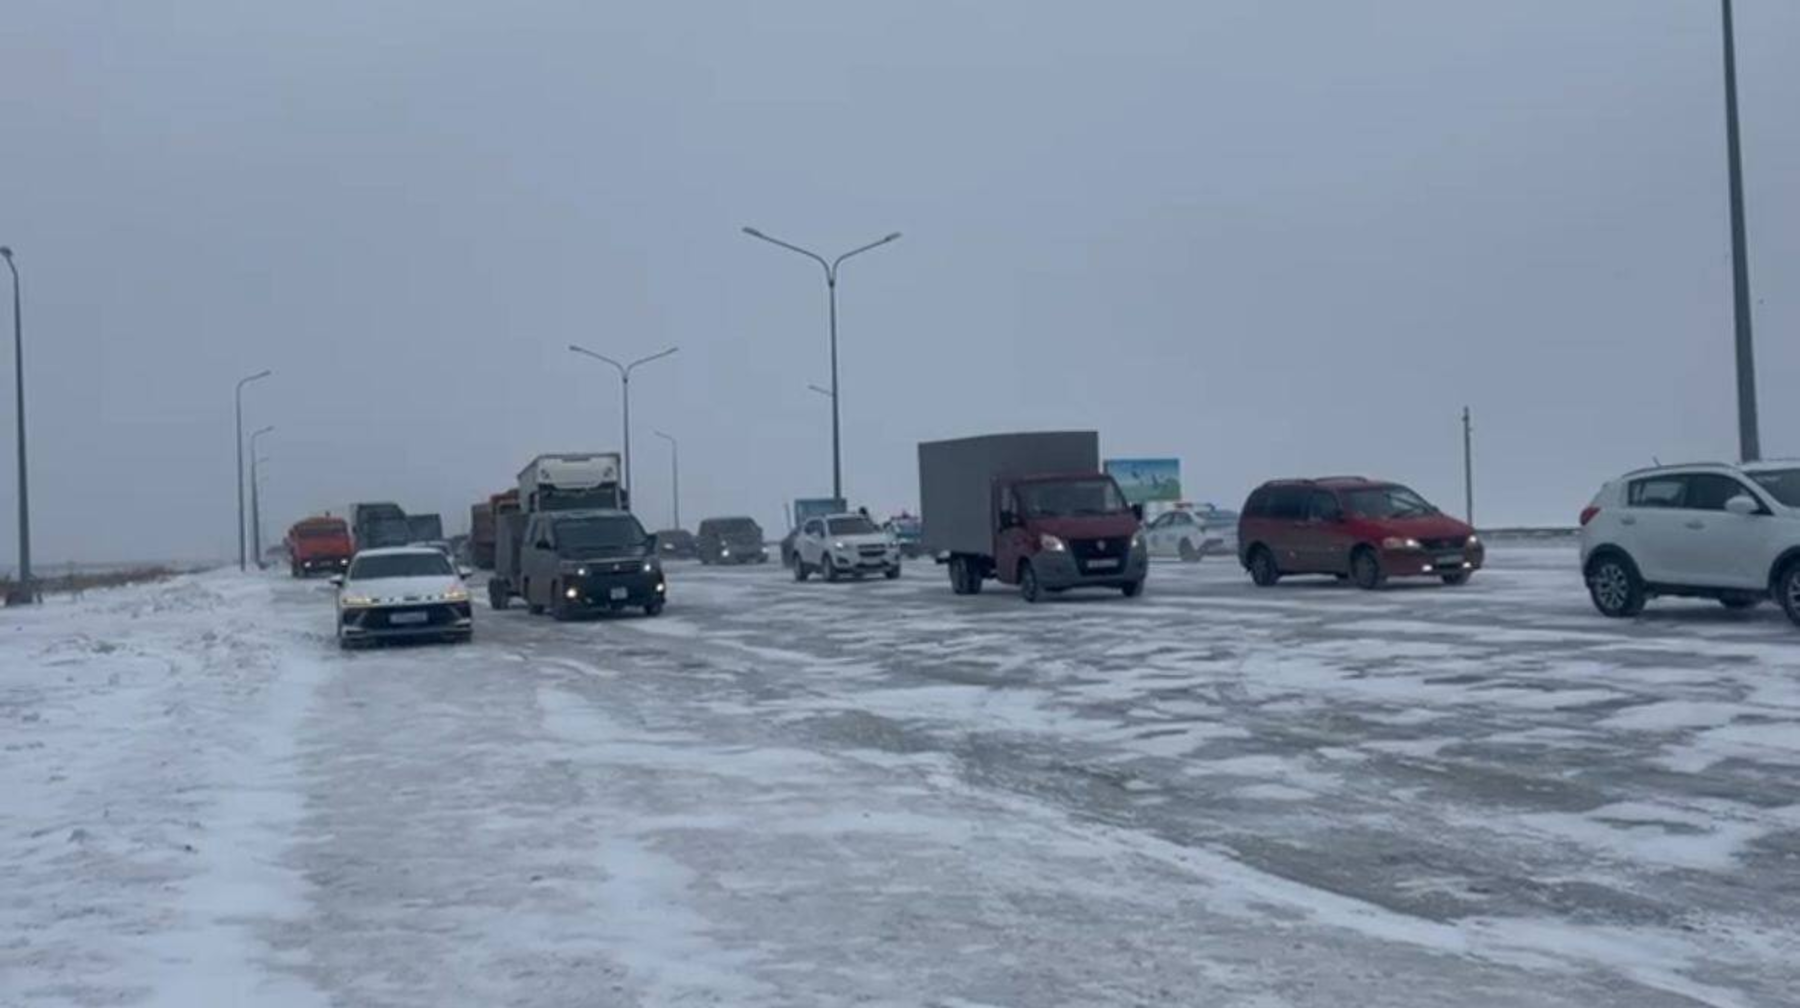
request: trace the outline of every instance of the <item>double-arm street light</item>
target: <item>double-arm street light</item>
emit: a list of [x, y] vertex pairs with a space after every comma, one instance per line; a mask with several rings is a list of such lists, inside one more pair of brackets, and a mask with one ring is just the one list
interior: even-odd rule
[[641, 365], [672, 355], [678, 351], [679, 347], [671, 347], [660, 352], [626, 363], [622, 363], [609, 357], [578, 345], [570, 344], [568, 350], [605, 362], [613, 366], [619, 373], [622, 385], [623, 427], [623, 480], [627, 506], [632, 504], [631, 493], [630, 383], [631, 373]]
[[268, 460], [258, 457], [256, 443], [258, 438], [275, 430], [272, 425], [255, 430], [249, 438], [249, 451], [251, 458], [250, 483], [250, 509], [252, 556], [253, 561], [259, 570], [263, 568], [259, 494], [259, 464]]
[[13, 279], [13, 315], [15, 342], [15, 381], [17, 453], [18, 537], [19, 574], [6, 599], [7, 606], [29, 604], [35, 600], [30, 561], [29, 504], [27, 468], [22, 330], [21, 284], [11, 248], [0, 245], [0, 257], [5, 259]]
[[659, 430], [652, 430], [655, 436], [669, 442], [671, 453], [671, 467], [673, 528], [681, 529], [679, 503], [679, 443], [675, 437]]
[[832, 409], [833, 496], [843, 499], [839, 405], [841, 401], [838, 364], [836, 296], [838, 269], [841, 263], [854, 256], [894, 241], [901, 237], [901, 232], [893, 232], [878, 240], [844, 253], [829, 261], [812, 251], [770, 236], [755, 228], [746, 226], [742, 229], [745, 234], [807, 257], [819, 263], [824, 271], [828, 289], [830, 349], [830, 393]]
[[1743, 461], [1755, 461], [1761, 458], [1752, 332], [1752, 315], [1747, 256], [1747, 245], [1740, 145], [1732, 0], [1721, 0], [1726, 110], [1726, 125], [1729, 186], [1729, 210], [1733, 255], [1734, 313], [1738, 411], [1739, 415], [1740, 450]]
[[242, 411], [243, 389], [247, 384], [269, 377], [273, 372], [266, 369], [238, 380], [234, 393], [236, 439], [235, 444], [237, 482], [237, 537], [240, 571], [247, 570], [246, 547], [246, 527], [244, 484], [244, 441]]

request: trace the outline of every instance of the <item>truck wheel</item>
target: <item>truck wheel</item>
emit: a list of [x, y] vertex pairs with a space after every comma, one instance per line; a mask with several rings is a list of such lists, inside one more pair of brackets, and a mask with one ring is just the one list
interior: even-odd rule
[[531, 589], [530, 582], [527, 580], [522, 583], [521, 590], [521, 594], [525, 600], [528, 613], [532, 615], [541, 615], [544, 611], [544, 606], [536, 603], [532, 601]]
[[504, 610], [508, 608], [510, 601], [510, 591], [506, 588], [504, 580], [496, 578], [491, 578], [488, 583], [488, 595], [491, 608], [495, 610]]
[[1183, 539], [1179, 545], [1178, 551], [1179, 559], [1186, 563], [1197, 563], [1201, 558], [1200, 554], [1189, 540]]
[[951, 587], [954, 594], [963, 595], [972, 593], [968, 586], [968, 569], [970, 565], [961, 556], [952, 556], [946, 565]]
[[1249, 570], [1254, 584], [1260, 587], [1271, 587], [1278, 583], [1282, 576], [1273, 554], [1267, 547], [1257, 545], [1249, 556]]
[[559, 622], [567, 622], [574, 618], [574, 610], [564, 595], [561, 586], [556, 582], [552, 582], [551, 589], [551, 612], [553, 619]]
[[891, 580], [898, 579], [901, 575], [901, 568], [899, 564], [895, 564], [884, 572], [885, 578]]
[[807, 566], [803, 560], [796, 554], [792, 567], [795, 582], [805, 582], [809, 576], [809, 571]]
[[644, 609], [645, 615], [649, 617], [654, 617], [659, 615], [663, 610], [665, 604], [664, 600], [659, 599], [645, 604]]
[[1032, 564], [1028, 560], [1021, 563], [1019, 575], [1019, 581], [1021, 596], [1028, 603], [1037, 603], [1043, 599], [1043, 590]]
[[1139, 597], [1142, 593], [1145, 585], [1145, 581], [1141, 579], [1129, 582], [1121, 586], [1122, 595], [1126, 598], [1134, 598]]

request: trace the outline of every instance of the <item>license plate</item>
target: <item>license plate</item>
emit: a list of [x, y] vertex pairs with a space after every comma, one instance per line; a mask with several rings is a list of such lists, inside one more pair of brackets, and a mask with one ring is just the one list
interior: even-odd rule
[[430, 615], [426, 612], [400, 612], [392, 614], [389, 619], [392, 625], [399, 625], [422, 624], [428, 622]]
[[622, 587], [615, 587], [610, 589], [609, 598], [614, 601], [627, 599], [629, 595], [629, 589]]
[[1463, 562], [1463, 557], [1459, 554], [1444, 554], [1436, 557], [1435, 562], [1438, 566], [1460, 566]]
[[1107, 559], [1093, 559], [1088, 561], [1089, 568], [1112, 568], [1117, 567], [1120, 561], [1115, 558], [1109, 558]]

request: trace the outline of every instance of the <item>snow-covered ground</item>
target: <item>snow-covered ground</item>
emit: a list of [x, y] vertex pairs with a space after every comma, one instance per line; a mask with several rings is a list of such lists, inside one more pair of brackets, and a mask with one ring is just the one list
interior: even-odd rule
[[216, 572], [0, 613], [0, 1005], [407, 1005], [1776, 1005], [1800, 997], [1800, 635], [1772, 608], [1739, 615], [1705, 603], [1663, 602], [1633, 623], [1604, 622], [1589, 609], [1567, 548], [1502, 548], [1468, 588], [1403, 587], [1372, 595], [1326, 582], [1256, 590], [1229, 564], [1158, 565], [1144, 599], [1070, 596], [1029, 608], [1008, 591], [957, 598], [928, 563], [896, 582], [794, 585], [779, 568], [673, 568], [667, 614], [575, 624], [480, 610], [475, 645], [336, 652], [326, 585]]

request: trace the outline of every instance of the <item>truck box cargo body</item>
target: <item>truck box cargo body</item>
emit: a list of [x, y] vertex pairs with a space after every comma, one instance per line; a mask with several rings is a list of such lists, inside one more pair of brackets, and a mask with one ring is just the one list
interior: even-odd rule
[[352, 538], [357, 550], [407, 545], [412, 539], [404, 511], [396, 504], [389, 502], [364, 502], [351, 505], [348, 512]]
[[444, 541], [442, 520], [440, 515], [434, 514], [408, 514], [407, 519], [411, 542], [415, 543]]
[[494, 562], [494, 528], [493, 509], [491, 503], [485, 501], [470, 506], [470, 530], [468, 544], [470, 559], [475, 567], [485, 570], [492, 569]]
[[1036, 602], [1042, 593], [1087, 586], [1116, 588], [1133, 597], [1141, 590], [1147, 571], [1147, 556], [1139, 533], [1140, 517], [1100, 466], [1098, 434], [1087, 430], [992, 435], [919, 444], [922, 549], [949, 564], [952, 587], [959, 595], [977, 592], [986, 578], [1019, 584], [1026, 599]]
[[627, 497], [621, 482], [621, 456], [617, 453], [557, 453], [537, 456], [521, 470], [517, 478], [520, 510], [528, 513], [552, 510], [595, 509], [629, 510]]

